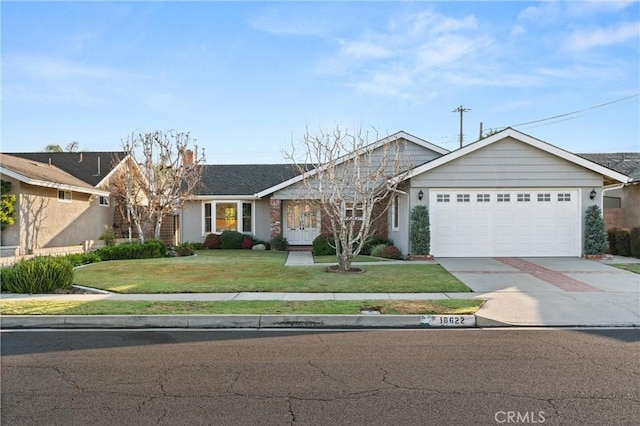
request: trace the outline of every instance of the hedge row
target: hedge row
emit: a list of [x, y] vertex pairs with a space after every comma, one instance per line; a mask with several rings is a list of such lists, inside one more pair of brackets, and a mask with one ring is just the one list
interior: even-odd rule
[[607, 233], [609, 245], [609, 253], [615, 255], [640, 258], [640, 227], [635, 227], [630, 229], [624, 228], [613, 228], [608, 230]]

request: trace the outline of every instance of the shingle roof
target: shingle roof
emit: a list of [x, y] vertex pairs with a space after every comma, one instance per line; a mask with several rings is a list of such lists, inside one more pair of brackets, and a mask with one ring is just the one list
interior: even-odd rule
[[202, 165], [201, 185], [195, 189], [196, 195], [253, 195], [265, 189], [276, 185], [298, 175], [299, 172], [296, 166], [292, 164], [244, 164], [240, 165]]
[[27, 178], [26, 182], [37, 185], [56, 187], [72, 187], [80, 192], [93, 193], [100, 192], [93, 186], [69, 174], [55, 166], [40, 162], [7, 154], [0, 154], [0, 164], [2, 168]]
[[590, 153], [576, 154], [586, 159], [631, 177], [635, 182], [640, 181], [640, 152], [628, 152], [624, 153]]
[[27, 152], [25, 153], [8, 153], [8, 155], [34, 160], [39, 162], [56, 166], [67, 173], [93, 186], [98, 185], [126, 156], [126, 152]]

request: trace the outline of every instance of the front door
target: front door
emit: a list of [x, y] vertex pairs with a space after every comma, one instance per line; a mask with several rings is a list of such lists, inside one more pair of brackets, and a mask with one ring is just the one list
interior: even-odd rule
[[310, 201], [285, 201], [285, 219], [284, 236], [291, 245], [311, 245], [313, 241], [320, 233], [320, 209], [318, 203]]

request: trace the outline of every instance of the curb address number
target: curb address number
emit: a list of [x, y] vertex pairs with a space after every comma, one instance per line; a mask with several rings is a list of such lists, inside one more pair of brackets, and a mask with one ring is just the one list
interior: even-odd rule
[[420, 324], [433, 327], [471, 327], [475, 326], [475, 316], [471, 315], [425, 315], [421, 317]]

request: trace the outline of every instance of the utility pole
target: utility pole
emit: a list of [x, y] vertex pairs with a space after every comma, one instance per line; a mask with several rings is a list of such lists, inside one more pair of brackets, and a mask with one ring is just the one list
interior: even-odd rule
[[452, 111], [453, 112], [459, 112], [460, 114], [460, 148], [462, 148], [463, 144], [463, 113], [471, 110], [468, 108], [464, 108], [461, 104], [459, 107]]

